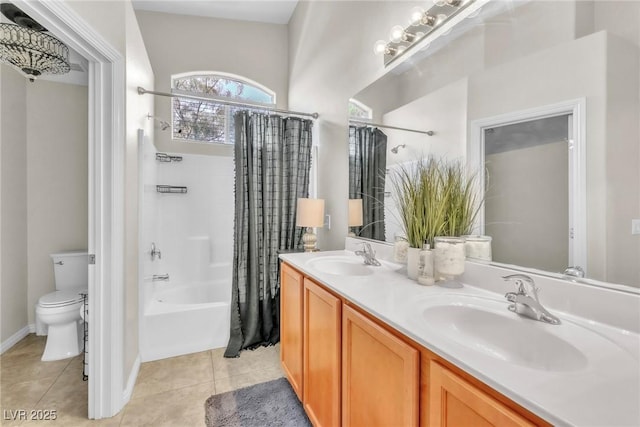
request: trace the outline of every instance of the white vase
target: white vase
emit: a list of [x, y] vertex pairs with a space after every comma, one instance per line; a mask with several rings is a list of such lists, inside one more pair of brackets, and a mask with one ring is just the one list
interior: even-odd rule
[[417, 248], [409, 247], [407, 255], [407, 268], [408, 278], [413, 280], [417, 279], [419, 274], [420, 254], [421, 249]]

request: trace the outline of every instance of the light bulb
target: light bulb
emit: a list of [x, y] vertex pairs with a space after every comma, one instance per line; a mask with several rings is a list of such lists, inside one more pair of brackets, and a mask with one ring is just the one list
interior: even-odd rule
[[435, 22], [434, 27], [437, 26], [441, 25], [447, 18], [447, 15], [443, 14], [438, 14]]
[[446, 0], [433, 0], [434, 5], [441, 7], [448, 3], [447, 2]]
[[417, 6], [411, 9], [410, 20], [409, 20], [411, 25], [420, 25], [420, 23], [425, 12], [423, 8], [419, 6]]
[[403, 45], [401, 45], [397, 47], [397, 53], [398, 55], [405, 51], [407, 48], [407, 46]]
[[379, 40], [375, 42], [373, 49], [375, 54], [379, 55], [384, 54], [387, 50], [387, 42], [383, 40]]
[[391, 28], [390, 36], [390, 40], [395, 43], [402, 41], [405, 32], [403, 27], [399, 25], [395, 26]]

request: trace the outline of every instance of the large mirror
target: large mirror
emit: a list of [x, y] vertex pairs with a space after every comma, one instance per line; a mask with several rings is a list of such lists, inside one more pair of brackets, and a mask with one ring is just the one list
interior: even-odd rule
[[[469, 28], [459, 31], [436, 50], [413, 56], [422, 58], [399, 66], [353, 96], [350, 111], [354, 116], [355, 105], [370, 110], [369, 117], [357, 116], [350, 129], [350, 199], [363, 198], [363, 224], [351, 229], [356, 235], [391, 242], [402, 233], [388, 178], [398, 166], [425, 156], [460, 160], [480, 174], [480, 182], [485, 199], [477, 221], [476, 232], [493, 236], [493, 261], [561, 274], [568, 266], [581, 266], [588, 279], [640, 287], [640, 236], [631, 225], [640, 218], [640, 2], [606, 1], [532, 1], [507, 4], [498, 14], [481, 14], [460, 24]], [[366, 175], [371, 178], [368, 187], [355, 181]], [[385, 126], [363, 126], [362, 121]]]

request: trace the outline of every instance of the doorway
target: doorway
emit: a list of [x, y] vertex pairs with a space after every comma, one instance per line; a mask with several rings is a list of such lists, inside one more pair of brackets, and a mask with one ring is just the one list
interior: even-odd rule
[[467, 151], [471, 168], [478, 172], [480, 189], [486, 198], [478, 216], [476, 230], [493, 238], [493, 262], [561, 274], [568, 266], [579, 266], [586, 271], [587, 267], [586, 258], [585, 143], [585, 99], [579, 99], [548, 106], [505, 114], [471, 122]]
[[492, 237], [492, 247], [493, 259], [498, 262], [560, 273], [571, 264], [569, 257], [570, 222], [569, 211], [569, 127], [572, 115], [562, 115], [484, 129], [485, 200], [484, 205], [485, 233]]
[[124, 221], [122, 213], [124, 209], [124, 188], [123, 181], [124, 159], [125, 65], [123, 56], [99, 33], [83, 21], [75, 10], [66, 3], [41, 0], [13, 0], [15, 4], [88, 61], [89, 86], [88, 123], [88, 240], [89, 263], [88, 290], [89, 295], [88, 308], [91, 319], [89, 323], [89, 355], [88, 418], [101, 418], [110, 417], [120, 411], [124, 404], [123, 391], [123, 261]]

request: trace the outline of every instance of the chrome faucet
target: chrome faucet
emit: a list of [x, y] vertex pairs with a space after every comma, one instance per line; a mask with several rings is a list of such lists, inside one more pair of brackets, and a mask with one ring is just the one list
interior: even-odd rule
[[362, 242], [363, 250], [354, 252], [355, 254], [363, 257], [365, 265], [380, 266], [381, 264], [375, 257], [375, 252], [372, 248], [370, 244], [366, 242]]
[[547, 311], [541, 304], [538, 297], [538, 291], [532, 278], [523, 274], [511, 274], [513, 275], [502, 276], [504, 280], [514, 282], [517, 288], [517, 292], [509, 292], [504, 296], [508, 301], [513, 303], [508, 306], [509, 310], [525, 317], [551, 324], [556, 325], [561, 323], [559, 319]]
[[152, 281], [169, 281], [170, 279], [168, 272], [167, 274], [163, 274], [155, 275], [155, 273], [152, 277]]
[[563, 274], [569, 278], [573, 279], [578, 278], [584, 278], [585, 276], [585, 271], [579, 266], [570, 266], [565, 269]]

